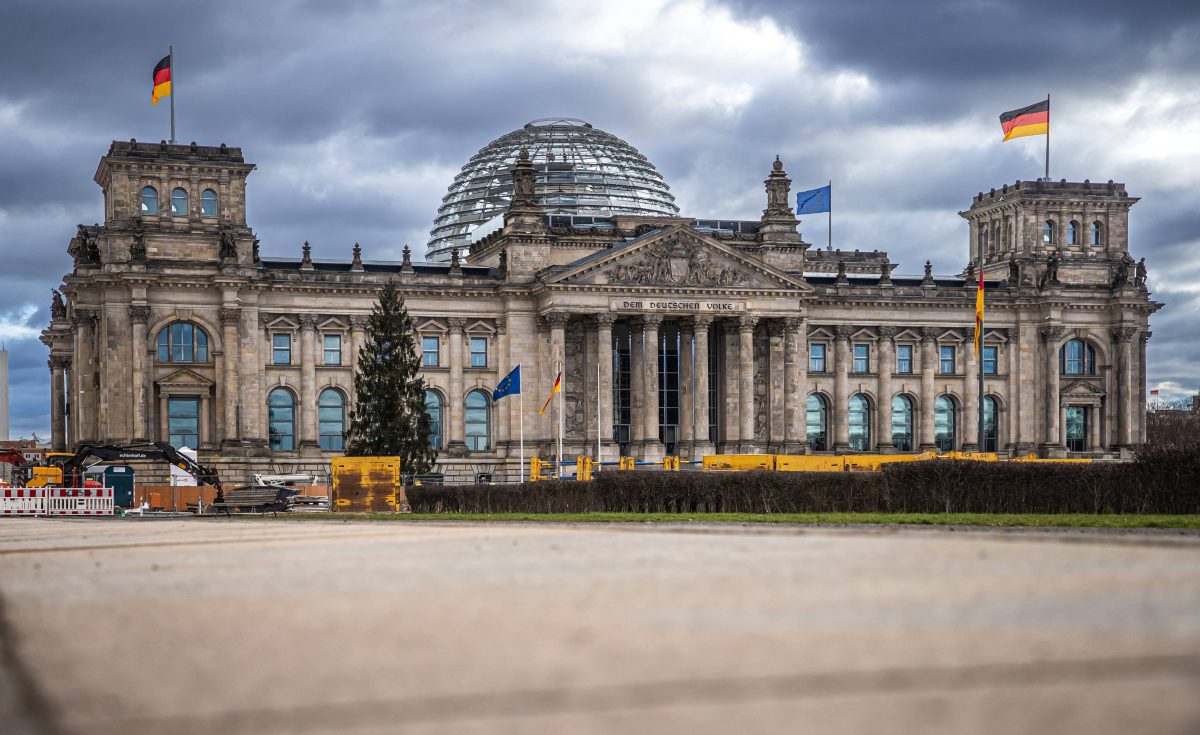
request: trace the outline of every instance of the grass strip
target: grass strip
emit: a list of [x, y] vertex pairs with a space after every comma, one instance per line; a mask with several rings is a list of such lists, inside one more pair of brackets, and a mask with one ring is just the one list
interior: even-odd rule
[[583, 523], [745, 523], [815, 525], [891, 524], [904, 525], [1006, 527], [1089, 528], [1138, 528], [1189, 529], [1200, 528], [1200, 515], [1100, 515], [1078, 514], [914, 514], [858, 513], [755, 514], [745, 513], [699, 513], [695, 514], [586, 512], [582, 513], [505, 513], [487, 514], [465, 513], [423, 514], [377, 513], [287, 514], [279, 517], [295, 520], [345, 520], [413, 522], [430, 521], [560, 522]]

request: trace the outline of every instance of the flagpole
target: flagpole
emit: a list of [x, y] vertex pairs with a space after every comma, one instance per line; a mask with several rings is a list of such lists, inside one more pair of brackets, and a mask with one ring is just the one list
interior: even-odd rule
[[[978, 321], [976, 338], [978, 346], [977, 363], [978, 373], [977, 377], [978, 383], [978, 414], [977, 439], [980, 452], [986, 451], [984, 405], [985, 407], [984, 382], [986, 347], [984, 339], [984, 314], [986, 306], [986, 299], [984, 299], [978, 315]], [[982, 238], [976, 238], [977, 242], [979, 276], [978, 285], [979, 290], [985, 294], [984, 287], [984, 250]]]
[[1045, 167], [1045, 178], [1047, 182], [1050, 180], [1049, 173], [1050, 141], [1050, 92], [1047, 95], [1047, 117], [1046, 140]]
[[[523, 408], [523, 386], [520, 386], [518, 391], [519, 403], [519, 424], [520, 446], [520, 464], [519, 475], [521, 483], [525, 483], [525, 458], [524, 435], [524, 420], [525, 416]], [[518, 362], [518, 371], [522, 365]]]
[[171, 85], [170, 104], [170, 117], [171, 127], [170, 144], [176, 144], [175, 119], [175, 109], [174, 102], [177, 86], [175, 77], [176, 77], [175, 67], [173, 57], [173, 46], [169, 46], [169, 72]]
[[597, 471], [601, 471], [601, 459], [602, 425], [600, 412], [601, 406], [601, 360], [598, 353], [596, 369], [597, 376], [596, 383], [597, 407], [596, 405], [597, 429], [597, 442], [596, 446], [597, 450], [595, 460], [595, 466]]
[[832, 181], [829, 179], [828, 184], [830, 190], [829, 199], [828, 228], [828, 247], [832, 250]]
[[[558, 430], [558, 449], [557, 453], [558, 473], [558, 478], [562, 479], [563, 443], [563, 432], [564, 428], [563, 407], [563, 387], [561, 382], [560, 382], [558, 394], [559, 395], [558, 404], [559, 413]], [[559, 363], [559, 369], [560, 381], [563, 369], [562, 363]]]

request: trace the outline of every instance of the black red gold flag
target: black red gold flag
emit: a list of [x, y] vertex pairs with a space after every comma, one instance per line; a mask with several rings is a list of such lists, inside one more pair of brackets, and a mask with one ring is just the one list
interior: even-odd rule
[[1000, 119], [1005, 141], [1018, 137], [1049, 134], [1049, 121], [1050, 111], [1048, 99], [1023, 108], [1002, 113]]
[[169, 55], [158, 62], [153, 73], [152, 105], [156, 106], [159, 100], [164, 97], [171, 95], [171, 56]]

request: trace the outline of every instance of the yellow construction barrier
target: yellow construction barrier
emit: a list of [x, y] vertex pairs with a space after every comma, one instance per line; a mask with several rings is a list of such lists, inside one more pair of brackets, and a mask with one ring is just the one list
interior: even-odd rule
[[1045, 458], [1037, 457], [1036, 454], [1030, 453], [1031, 454], [1009, 460], [1015, 462], [1057, 463], [1089, 463], [1093, 462], [1093, 458]]
[[530, 457], [530, 481], [534, 482], [554, 479], [553, 466], [550, 462], [544, 461], [536, 456]]
[[581, 481], [592, 480], [593, 461], [590, 457], [584, 456], [578, 456], [576, 463], [576, 480]]
[[702, 466], [704, 470], [719, 470], [723, 471], [734, 470], [775, 470], [775, 455], [765, 454], [746, 454], [744, 455], [705, 455], [702, 459]]
[[1080, 463], [1092, 462], [1092, 458], [1050, 459], [1039, 458], [1032, 454], [1009, 460], [991, 452], [963, 452], [955, 451], [943, 453], [929, 451], [917, 454], [861, 454], [839, 455], [787, 455], [753, 454], [705, 455], [701, 467], [706, 471], [729, 471], [768, 470], [800, 472], [878, 471], [886, 464], [917, 461], [948, 460], [994, 462], [1035, 462]]
[[619, 470], [633, 470], [635, 467], [635, 459], [632, 457], [623, 457], [625, 456], [619, 458]]
[[677, 456], [666, 456], [663, 460], [663, 469], [667, 471], [678, 471], [680, 468], [680, 458]]
[[774, 455], [774, 469], [781, 471], [795, 472], [797, 471], [812, 472], [844, 471], [844, 457], [839, 456], [817, 455]]

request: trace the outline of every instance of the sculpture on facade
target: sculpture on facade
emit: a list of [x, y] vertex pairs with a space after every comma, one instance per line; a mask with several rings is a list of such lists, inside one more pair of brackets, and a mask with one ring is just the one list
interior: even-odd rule
[[1145, 258], [1143, 257], [1136, 263], [1135, 278], [1135, 285], [1139, 288], [1146, 288], [1147, 280], [1147, 270], [1145, 264]]
[[1021, 276], [1021, 271], [1019, 262], [1015, 260], [1010, 260], [1008, 266], [1009, 273], [1008, 276], [1008, 283], [1009, 287], [1019, 287], [1021, 284], [1020, 280]]
[[236, 261], [238, 257], [236, 239], [232, 228], [228, 225], [223, 225], [220, 230], [219, 238], [220, 242], [219, 257], [220, 261], [226, 261], [231, 260]]
[[139, 214], [131, 218], [130, 225], [131, 240], [130, 249], [130, 256], [132, 261], [145, 261], [147, 256], [147, 250], [145, 244], [145, 235], [143, 219]]
[[1126, 252], [1118, 262], [1115, 271], [1111, 284], [1112, 289], [1118, 289], [1128, 285], [1130, 276], [1130, 269], [1135, 263]]
[[67, 250], [77, 264], [94, 265], [100, 264], [100, 254], [97, 242], [97, 236], [100, 230], [98, 223], [91, 228], [79, 223], [76, 237], [71, 240]]
[[66, 319], [66, 308], [62, 294], [56, 289], [52, 289], [51, 319]]
[[1042, 277], [1039, 287], [1044, 288], [1049, 285], [1056, 285], [1060, 283], [1058, 276], [1060, 264], [1061, 260], [1057, 251], [1048, 256], [1046, 270]]
[[678, 237], [672, 237], [649, 245], [641, 256], [615, 266], [608, 273], [608, 281], [614, 284], [649, 285], [733, 286], [743, 281], [743, 273], [738, 270], [721, 266], [713, 261], [711, 254], [699, 243]]

